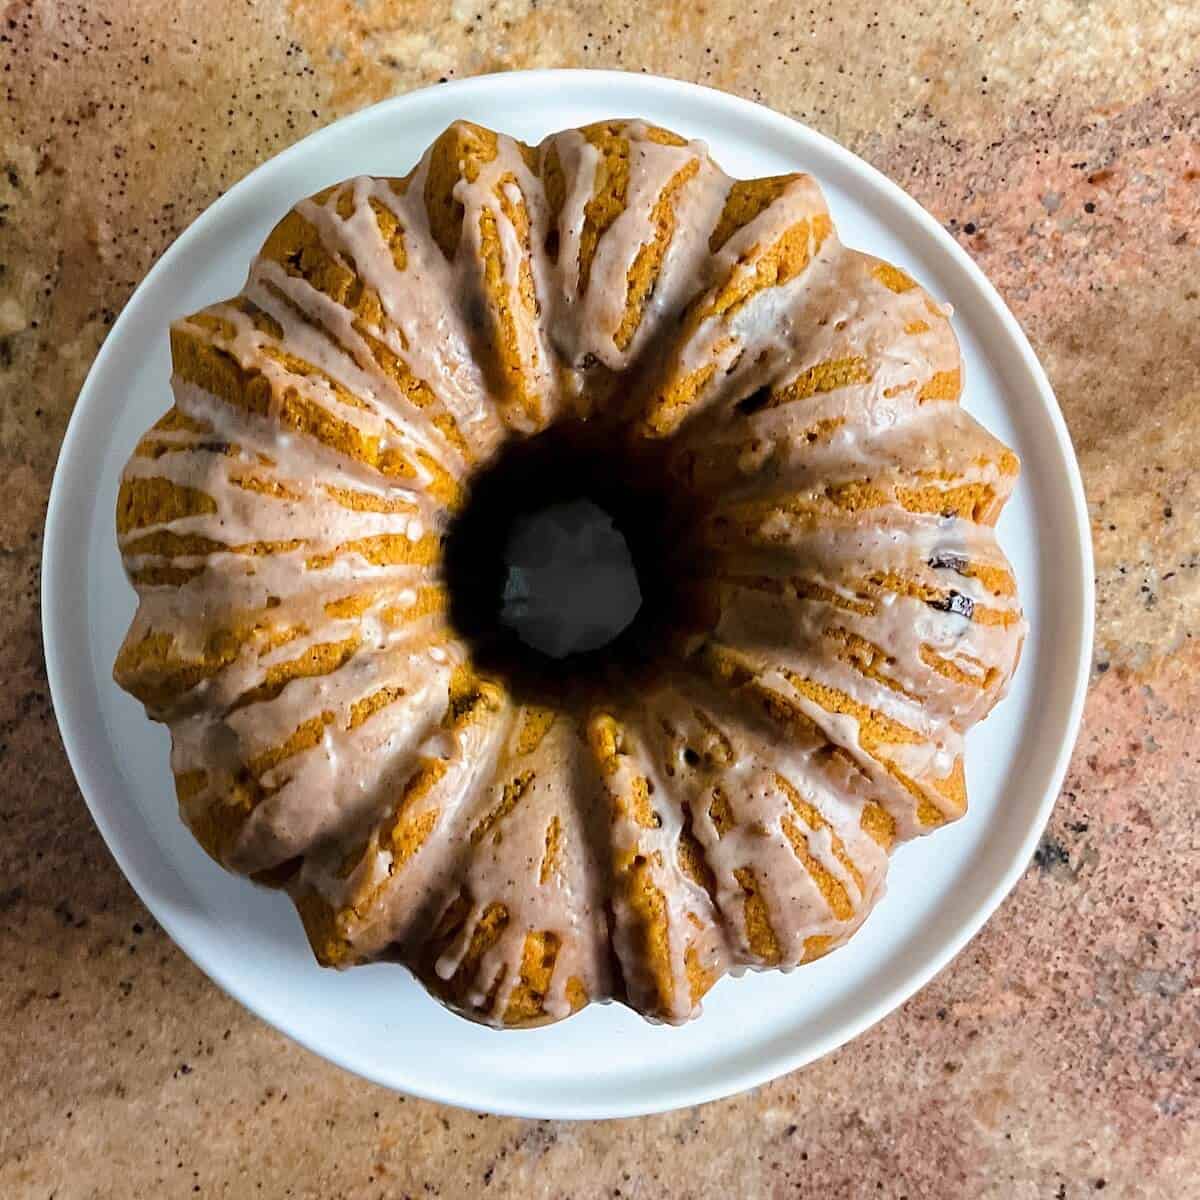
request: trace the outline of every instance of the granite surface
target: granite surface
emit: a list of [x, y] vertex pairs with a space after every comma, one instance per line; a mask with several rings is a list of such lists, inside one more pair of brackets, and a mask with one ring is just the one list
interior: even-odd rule
[[[959, 5], [871, 0], [673, 0], [646, 27], [633, 0], [405, 0], [339, 0], [77, 3], [7, 0], [0, 13], [0, 719], [0, 1197], [32, 1197], [728, 1197], [1200, 1197], [1200, 832], [1200, 5], [1139, 0], [975, 0]], [[58, 444], [89, 364], [140, 276], [187, 223], [249, 168], [306, 133], [365, 103], [443, 78], [545, 65], [610, 66], [682, 76], [757, 99], [829, 133], [901, 182], [957, 236], [1006, 296], [1049, 371], [1082, 462], [1097, 556], [1098, 640], [1083, 732], [1046, 838], [1017, 889], [974, 943], [918, 996], [856, 1042], [805, 1070], [731, 1101], [641, 1121], [572, 1124], [483, 1118], [395, 1096], [345, 1075], [288, 1042], [220, 993], [170, 944], [124, 882], [87, 815], [57, 739], [42, 659], [37, 595], [43, 516]]]

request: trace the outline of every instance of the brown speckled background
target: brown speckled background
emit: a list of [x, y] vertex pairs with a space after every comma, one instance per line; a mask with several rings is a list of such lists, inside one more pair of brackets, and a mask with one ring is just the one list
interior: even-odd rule
[[[5, 1197], [554, 1197], [1153, 1197], [1200, 1197], [1200, 508], [1200, 4], [1146, 0], [671, 0], [647, 28], [633, 0], [307, 0], [94, 3], [0, 2], [0, 824], [0, 1197]], [[547, 65], [623, 67], [686, 77], [757, 99], [831, 134], [905, 185], [976, 256], [1023, 322], [1055, 385], [1083, 466], [1098, 561], [1098, 643], [1083, 733], [1047, 836], [1021, 884], [981, 935], [934, 983], [871, 1032], [810, 1068], [736, 1100], [635, 1122], [572, 1124], [482, 1118], [395, 1096], [343, 1074], [294, 1046], [219, 993], [169, 942], [132, 895], [92, 825], [58, 744], [42, 662], [37, 595], [42, 521], [58, 444], [90, 361], [138, 280], [180, 229], [249, 168], [309, 131], [365, 103], [443, 78]]]

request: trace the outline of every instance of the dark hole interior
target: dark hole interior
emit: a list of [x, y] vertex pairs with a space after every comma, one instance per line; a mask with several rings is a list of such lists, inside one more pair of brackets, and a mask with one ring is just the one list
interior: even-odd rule
[[[564, 422], [533, 438], [511, 442], [473, 478], [466, 503], [446, 530], [443, 559], [452, 626], [469, 645], [477, 671], [501, 679], [519, 702], [561, 703], [572, 696], [585, 700], [591, 690], [620, 682], [631, 683], [660, 656], [670, 637], [685, 622], [687, 581], [696, 565], [684, 547], [689, 517], [662, 459], [652, 451], [634, 449], [585, 422]], [[628, 545], [643, 600], [633, 621], [604, 647], [555, 659], [525, 643], [501, 617], [508, 566], [505, 553], [515, 524], [552, 506], [586, 498], [606, 512]]]

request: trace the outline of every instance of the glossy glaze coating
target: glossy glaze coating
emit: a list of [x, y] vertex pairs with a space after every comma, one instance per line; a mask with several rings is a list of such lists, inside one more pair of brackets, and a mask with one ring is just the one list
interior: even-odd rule
[[[142, 440], [124, 475], [116, 523], [140, 605], [116, 665], [116, 679], [170, 727], [180, 809], [206, 850], [229, 868], [290, 890], [320, 961], [335, 965], [396, 957], [465, 1016], [507, 1026], [562, 1018], [589, 1001], [617, 997], [652, 1019], [685, 1021], [722, 973], [796, 965], [829, 952], [858, 928], [883, 890], [888, 850], [965, 812], [963, 735], [1005, 692], [1026, 628], [993, 526], [1018, 474], [1016, 457], [959, 408], [963, 368], [947, 313], [901, 270], [841, 245], [816, 183], [802, 175], [734, 182], [695, 144], [639, 122], [611, 122], [550, 136], [536, 149], [464, 122], [449, 128], [404, 180], [351, 179], [299, 204], [270, 235], [240, 296], [177, 323], [172, 330], [175, 406]], [[512, 440], [581, 420], [605, 429], [671, 480], [692, 520], [686, 537], [662, 550], [689, 584], [688, 619], [638, 677], [533, 704], [479, 670], [446, 615], [442, 540], [477, 471]]]

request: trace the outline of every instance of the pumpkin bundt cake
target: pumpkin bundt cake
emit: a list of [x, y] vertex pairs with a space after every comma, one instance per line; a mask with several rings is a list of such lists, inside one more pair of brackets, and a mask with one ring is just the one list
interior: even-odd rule
[[[890, 850], [964, 814], [963, 736], [1005, 693], [1027, 628], [993, 527], [1018, 475], [1017, 457], [961, 409], [962, 363], [947, 311], [899, 268], [841, 245], [817, 184], [803, 173], [740, 182], [725, 175], [701, 144], [639, 121], [611, 121], [551, 135], [536, 148], [463, 121], [446, 130], [405, 178], [353, 178], [301, 202], [270, 233], [240, 294], [171, 326], [174, 406], [142, 437], [123, 474], [115, 524], [139, 606], [115, 665], [115, 680], [170, 729], [178, 806], [200, 844], [219, 864], [291, 895], [319, 962], [341, 967], [384, 958], [406, 964], [434, 995], [466, 1017], [508, 1028], [561, 1019], [590, 1002], [616, 998], [652, 1020], [684, 1022], [722, 974], [808, 963], [847, 941], [880, 897]], [[522, 643], [500, 618], [506, 532], [538, 507], [582, 497], [597, 503], [628, 541], [643, 597], [635, 620], [607, 646], [555, 660]]]

